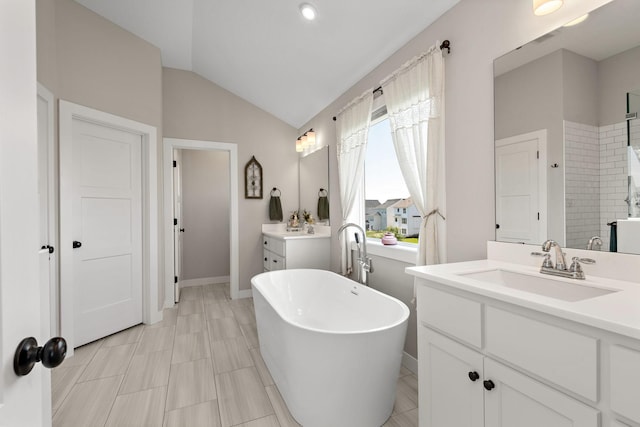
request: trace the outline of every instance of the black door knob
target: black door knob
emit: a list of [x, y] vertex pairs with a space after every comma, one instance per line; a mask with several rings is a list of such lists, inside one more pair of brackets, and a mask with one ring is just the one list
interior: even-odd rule
[[474, 382], [480, 378], [480, 375], [475, 371], [471, 371], [467, 373], [470, 380]]
[[181, 232], [185, 232], [185, 228], [180, 228], [179, 231]]
[[14, 357], [14, 372], [19, 376], [27, 375], [32, 370], [36, 363], [41, 361], [46, 368], [54, 368], [60, 365], [66, 356], [67, 346], [65, 339], [60, 337], [53, 338], [46, 342], [44, 346], [39, 347], [35, 338], [29, 337], [21, 341], [16, 350]]
[[490, 391], [495, 388], [495, 385], [492, 380], [485, 380], [483, 383], [485, 389], [489, 391]]
[[73, 241], [73, 245], [72, 245], [74, 249], [76, 248], [80, 248], [82, 245], [82, 243], [78, 241]]
[[50, 245], [43, 245], [41, 248], [42, 250], [47, 249], [49, 254], [55, 253], [54, 252], [54, 247]]

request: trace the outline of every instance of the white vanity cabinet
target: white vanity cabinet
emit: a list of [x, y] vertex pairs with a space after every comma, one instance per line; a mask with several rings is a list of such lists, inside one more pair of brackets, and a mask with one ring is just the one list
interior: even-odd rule
[[[522, 308], [518, 306], [455, 289], [424, 279], [416, 278], [418, 326], [419, 404], [419, 427], [565, 427], [615, 427], [640, 425], [640, 350], [616, 343], [616, 335]], [[618, 338], [626, 344], [634, 343], [624, 337]]]
[[272, 271], [286, 269], [309, 268], [329, 270], [330, 266], [330, 236], [300, 235], [287, 235], [283, 233], [263, 233], [262, 237], [263, 247], [263, 263], [264, 271]]

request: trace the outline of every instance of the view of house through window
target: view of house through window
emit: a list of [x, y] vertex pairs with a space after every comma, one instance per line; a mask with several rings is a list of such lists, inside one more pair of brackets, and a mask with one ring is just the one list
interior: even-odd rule
[[381, 238], [387, 230], [394, 233], [400, 242], [417, 244], [420, 224], [420, 215], [412, 202], [401, 172], [393, 145], [389, 121], [385, 118], [381, 120], [372, 122], [369, 132], [365, 161], [365, 187], [366, 229], [368, 238]]

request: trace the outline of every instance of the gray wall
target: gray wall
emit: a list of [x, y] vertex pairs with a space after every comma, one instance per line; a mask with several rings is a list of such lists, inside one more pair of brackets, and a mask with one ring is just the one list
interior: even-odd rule
[[[38, 81], [53, 93], [56, 99], [62, 99], [154, 126], [158, 129], [158, 154], [160, 159], [162, 155], [162, 113], [161, 58], [159, 49], [108, 21], [86, 8], [71, 0], [38, 0], [36, 4]], [[159, 285], [158, 308], [164, 305], [164, 286]], [[164, 276], [164, 259], [161, 255], [158, 260], [159, 278]], [[163, 239], [159, 239], [159, 254], [163, 254]], [[158, 233], [162, 237], [162, 220], [158, 226]], [[162, 183], [161, 168], [157, 178]], [[159, 202], [163, 198], [160, 191]]]
[[[269, 222], [268, 210], [269, 188], [278, 187], [282, 192], [281, 200], [284, 214], [298, 208], [298, 155], [295, 151], [295, 141], [298, 136], [297, 130], [269, 114], [194, 73], [175, 69], [163, 68], [163, 133], [167, 137], [211, 141], [238, 144], [239, 213], [239, 253], [239, 289], [250, 289], [250, 278], [263, 271], [261, 233], [261, 224]], [[265, 192], [262, 200], [244, 199], [244, 167], [253, 154], [263, 167]]]
[[597, 126], [599, 125], [598, 92], [598, 85], [599, 83], [597, 62], [591, 59], [567, 50], [563, 50], [563, 64], [562, 75], [563, 97], [562, 103], [563, 107], [563, 118], [573, 122]]
[[625, 118], [626, 108], [626, 93], [633, 90], [640, 88], [640, 73], [636, 70], [640, 70], [640, 46], [633, 49], [626, 51], [602, 61], [597, 65], [601, 83], [599, 92], [600, 106], [600, 125], [607, 125], [624, 122]]
[[182, 225], [185, 229], [183, 237], [182, 268], [182, 280], [216, 277], [230, 276], [229, 235], [230, 194], [229, 189], [229, 154], [225, 151], [186, 150], [182, 151], [181, 171], [182, 175]]

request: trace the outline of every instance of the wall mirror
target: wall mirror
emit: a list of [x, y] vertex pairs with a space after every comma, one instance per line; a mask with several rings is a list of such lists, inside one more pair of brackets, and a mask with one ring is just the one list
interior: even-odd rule
[[310, 153], [304, 153], [299, 159], [299, 209], [301, 213], [304, 210], [311, 212], [315, 220], [321, 224], [329, 225], [329, 219], [319, 221], [318, 214], [318, 200], [321, 193], [328, 197], [329, 181], [329, 146], [323, 146]]
[[582, 22], [558, 28], [495, 60], [494, 64], [496, 203], [496, 241], [538, 244], [547, 239], [554, 239], [565, 247], [585, 249], [592, 236], [601, 236], [602, 246], [595, 245], [594, 249], [640, 254], [640, 219], [633, 219], [640, 217], [640, 121], [637, 117], [640, 110], [640, 0], [615, 0], [588, 14]]

